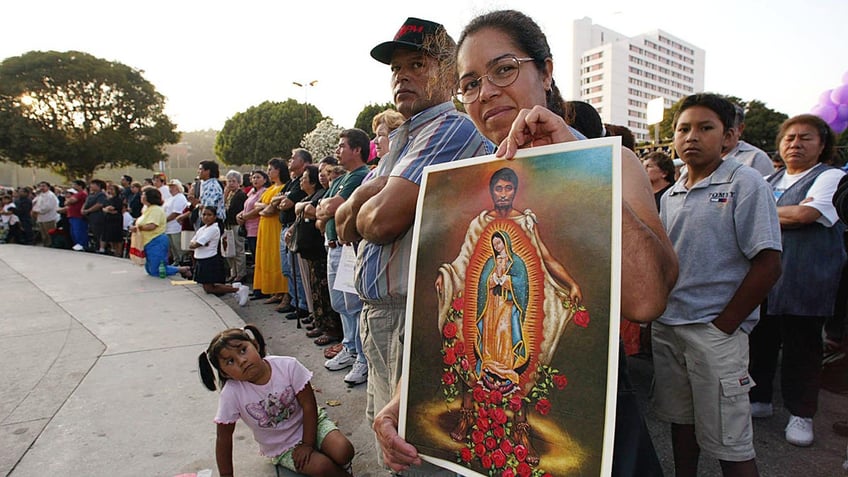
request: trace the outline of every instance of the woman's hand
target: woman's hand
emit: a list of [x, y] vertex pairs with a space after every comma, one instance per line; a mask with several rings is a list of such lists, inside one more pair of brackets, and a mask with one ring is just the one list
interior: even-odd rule
[[129, 231], [132, 233], [135, 233], [139, 231], [140, 230], [138, 226], [134, 225], [132, 225], [129, 227]]
[[569, 129], [563, 118], [544, 107], [538, 105], [530, 109], [521, 109], [514, 121], [507, 136], [500, 144], [496, 152], [496, 157], [508, 159], [513, 158], [518, 149], [566, 142], [577, 140]]

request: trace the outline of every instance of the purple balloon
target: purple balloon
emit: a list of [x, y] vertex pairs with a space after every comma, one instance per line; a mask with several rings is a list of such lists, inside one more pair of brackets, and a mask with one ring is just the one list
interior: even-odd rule
[[828, 89], [820, 94], [818, 104], [823, 105], [832, 105], [833, 103], [831, 99], [832, 92], [835, 90], [831, 89]]
[[848, 83], [848, 71], [847, 71], [843, 74], [842, 78], [842, 82], [844, 83]]
[[848, 83], [846, 83], [832, 90], [830, 97], [830, 99], [834, 104], [839, 105], [844, 104], [848, 104]]
[[819, 117], [827, 123], [833, 122], [837, 117], [837, 111], [836, 107], [830, 104], [819, 104], [812, 108], [810, 113]]
[[839, 119], [832, 121], [829, 125], [837, 135], [842, 133], [848, 126], [848, 120], [840, 120]]
[[848, 121], [848, 104], [840, 104], [837, 108], [837, 119], [839, 120]]

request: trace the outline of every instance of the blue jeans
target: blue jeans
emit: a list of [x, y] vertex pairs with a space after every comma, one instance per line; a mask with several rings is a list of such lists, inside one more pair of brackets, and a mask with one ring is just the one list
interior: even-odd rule
[[294, 260], [287, 248], [285, 241], [285, 237], [286, 233], [291, 226], [282, 229], [280, 236], [280, 253], [282, 273], [287, 279], [288, 285], [288, 292], [292, 299], [291, 303], [298, 308], [304, 310], [308, 309], [306, 296], [303, 285], [303, 275], [296, 259]]
[[167, 265], [168, 261], [169, 241], [166, 234], [160, 234], [145, 245], [144, 250], [146, 256], [145, 269], [149, 276], [159, 277], [159, 267], [160, 263], [165, 263], [166, 267], [166, 275], [173, 275], [179, 272], [177, 267]]
[[360, 314], [363, 306], [358, 295], [333, 289], [342, 251], [342, 246], [328, 249], [328, 264], [327, 269], [329, 290], [332, 308], [340, 314], [344, 336], [342, 343], [349, 352], [356, 352], [357, 362], [366, 363], [366, 358], [363, 352], [359, 329]]
[[88, 244], [88, 223], [82, 218], [69, 218], [70, 228], [70, 232], [73, 243], [87, 248]]

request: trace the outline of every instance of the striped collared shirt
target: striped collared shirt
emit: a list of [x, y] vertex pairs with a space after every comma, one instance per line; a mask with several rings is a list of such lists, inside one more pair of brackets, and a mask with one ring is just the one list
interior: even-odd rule
[[[379, 175], [387, 175], [404, 178], [420, 186], [424, 166], [494, 153], [495, 146], [478, 132], [469, 118], [464, 114], [457, 111], [450, 101], [430, 108], [412, 117], [392, 133], [389, 157], [384, 165], [382, 159]], [[363, 240], [359, 247], [356, 272], [356, 289], [364, 300], [380, 300], [407, 295], [409, 265], [411, 254], [412, 230], [410, 229], [395, 241], [384, 245], [372, 244]]]

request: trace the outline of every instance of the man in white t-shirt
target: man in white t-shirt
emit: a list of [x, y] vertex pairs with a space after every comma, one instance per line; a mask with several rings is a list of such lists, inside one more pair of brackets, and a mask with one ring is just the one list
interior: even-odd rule
[[165, 200], [164, 205], [164, 209], [167, 219], [165, 232], [169, 240], [169, 250], [174, 264], [179, 265], [182, 259], [181, 238], [182, 226], [176, 218], [188, 207], [188, 201], [184, 193], [184, 189], [182, 183], [177, 179], [172, 179], [168, 184], [169, 192], [171, 197]]
[[51, 245], [51, 237], [49, 231], [56, 228], [56, 225], [60, 217], [58, 212], [59, 206], [58, 197], [51, 191], [49, 183], [43, 181], [38, 184], [39, 189], [39, 193], [33, 202], [33, 215], [35, 216], [42, 241], [43, 246], [48, 247]]

